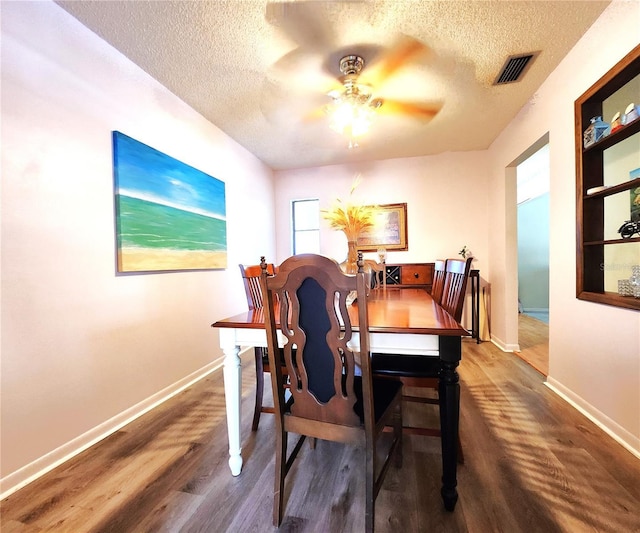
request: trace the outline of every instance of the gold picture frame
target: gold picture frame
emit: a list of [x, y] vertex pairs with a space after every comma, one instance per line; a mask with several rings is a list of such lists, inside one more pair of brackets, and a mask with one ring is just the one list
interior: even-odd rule
[[357, 249], [364, 252], [375, 252], [380, 248], [396, 251], [404, 251], [408, 250], [407, 228], [407, 203], [397, 203], [395, 204], [385, 204], [371, 207], [375, 209], [375, 221], [374, 226], [366, 230], [362, 231], [357, 240]]

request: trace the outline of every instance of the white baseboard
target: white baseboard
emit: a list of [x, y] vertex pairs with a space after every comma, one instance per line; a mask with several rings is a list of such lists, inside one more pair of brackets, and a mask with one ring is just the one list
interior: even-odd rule
[[549, 312], [549, 308], [523, 308], [523, 312], [525, 313], [529, 312], [536, 313], [547, 313]]
[[509, 352], [520, 351], [519, 344], [510, 344], [506, 343], [494, 335], [492, 333], [491, 338], [491, 342], [495, 345], [501, 350], [505, 352]]
[[50, 452], [12, 473], [0, 479], [0, 500], [4, 499], [46, 473], [102, 440], [149, 411], [221, 367], [224, 359], [220, 358], [137, 404]]
[[640, 459], [640, 437], [634, 435], [588, 403], [553, 378], [548, 377], [545, 385], [575, 408], [636, 457]]

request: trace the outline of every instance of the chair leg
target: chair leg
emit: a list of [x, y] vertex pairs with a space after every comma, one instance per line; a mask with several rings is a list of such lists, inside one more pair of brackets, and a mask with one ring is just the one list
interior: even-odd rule
[[395, 422], [394, 420], [397, 445], [395, 463], [397, 468], [401, 468], [403, 463], [403, 453], [402, 449], [403, 445], [403, 429], [402, 406], [402, 401], [400, 401], [398, 405], [398, 411], [395, 417]]
[[252, 431], [256, 431], [258, 428], [262, 408], [262, 404], [264, 387], [264, 377], [263, 360], [262, 358], [263, 354], [261, 349], [256, 347], [255, 351], [256, 383], [256, 393], [254, 413], [252, 424]]
[[276, 436], [276, 452], [275, 465], [274, 488], [273, 526], [279, 527], [282, 521], [283, 512], [284, 486], [287, 464], [287, 441], [288, 439], [286, 431], [278, 430]]
[[457, 462], [460, 464], [464, 464], [464, 459], [463, 450], [461, 444], [460, 435], [458, 435], [458, 441], [457, 445], [458, 449], [458, 453]]
[[370, 445], [366, 447], [365, 460], [366, 462], [365, 469], [366, 480], [365, 485], [365, 496], [366, 500], [365, 505], [365, 533], [373, 533], [375, 522], [375, 498], [374, 494], [375, 490], [374, 451]]

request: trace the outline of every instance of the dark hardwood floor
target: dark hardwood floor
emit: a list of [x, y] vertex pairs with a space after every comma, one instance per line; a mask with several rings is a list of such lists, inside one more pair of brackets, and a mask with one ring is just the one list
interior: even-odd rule
[[[390, 470], [376, 504], [376, 531], [381, 532], [572, 532], [640, 532], [640, 461], [543, 385], [543, 376], [516, 356], [501, 352], [489, 342], [464, 341], [460, 370], [462, 395], [461, 434], [466, 462], [458, 468], [459, 501], [454, 513], [445, 512], [439, 493], [441, 477], [439, 439], [410, 435], [404, 439], [404, 467]], [[234, 479], [228, 469], [222, 372], [215, 373], [1, 502], [1, 532], [259, 532], [276, 531], [271, 525], [273, 477], [273, 416], [263, 413], [258, 432], [250, 432], [254, 379], [251, 357], [246, 356], [243, 386], [243, 473]], [[313, 450], [306, 443], [287, 481], [285, 519], [279, 531], [331, 533], [363, 531], [364, 527], [362, 459], [358, 449], [321, 440]], [[430, 406], [417, 406], [405, 416], [421, 418]]]

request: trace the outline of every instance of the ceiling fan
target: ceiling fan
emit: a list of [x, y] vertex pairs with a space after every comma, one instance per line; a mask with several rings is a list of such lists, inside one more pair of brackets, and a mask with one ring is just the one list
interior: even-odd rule
[[344, 55], [339, 61], [339, 68], [342, 75], [338, 80], [340, 84], [326, 93], [331, 98], [331, 102], [312, 112], [308, 118], [317, 118], [321, 116], [320, 111], [329, 117], [332, 129], [349, 136], [351, 148], [357, 146], [357, 138], [365, 134], [377, 114], [410, 116], [426, 121], [432, 119], [442, 108], [442, 102], [420, 103], [382, 97], [376, 95], [376, 87], [381, 87], [402, 67], [415, 57], [428, 51], [427, 47], [415, 39], [405, 37], [386, 53], [367, 71], [363, 71], [366, 62], [362, 56], [355, 54]]
[[[420, 65], [413, 71], [408, 67], [427, 58], [434, 59], [428, 46], [417, 39], [403, 35], [389, 46], [386, 34], [381, 34], [372, 26], [367, 26], [367, 3], [356, 0], [341, 3], [296, 1], [277, 1], [267, 2], [266, 19], [299, 46], [280, 58], [272, 67], [268, 75], [268, 90], [264, 108], [269, 115], [277, 115], [277, 109], [287, 108], [286, 117], [297, 110], [305, 123], [329, 120], [330, 127], [349, 137], [349, 147], [357, 146], [357, 138], [364, 134], [375, 118], [381, 115], [416, 118], [424, 122], [432, 119], [443, 106], [441, 101], [412, 101], [403, 95], [414, 93], [421, 87]], [[354, 36], [356, 41], [348, 43]]]

